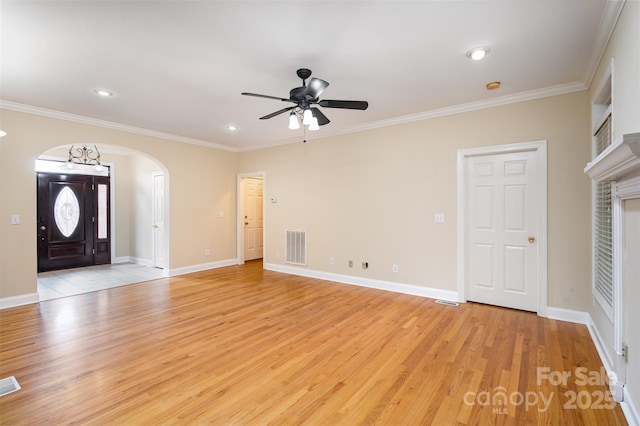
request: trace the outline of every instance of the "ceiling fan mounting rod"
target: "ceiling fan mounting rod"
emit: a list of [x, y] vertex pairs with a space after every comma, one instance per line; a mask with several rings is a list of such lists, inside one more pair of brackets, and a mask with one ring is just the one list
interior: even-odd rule
[[306, 82], [305, 80], [309, 78], [311, 76], [312, 72], [312, 71], [306, 68], [301, 68], [297, 70], [297, 76], [303, 80], [303, 87], [306, 87]]

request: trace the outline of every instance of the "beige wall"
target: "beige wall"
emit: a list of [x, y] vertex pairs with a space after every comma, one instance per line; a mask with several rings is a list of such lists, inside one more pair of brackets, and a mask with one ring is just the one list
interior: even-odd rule
[[[456, 291], [456, 158], [458, 149], [541, 140], [548, 140], [548, 304], [552, 306], [587, 311], [590, 301], [590, 182], [582, 171], [590, 156], [589, 117], [587, 92], [575, 93], [335, 137], [260, 150], [239, 153], [239, 172], [266, 171], [266, 199], [277, 197], [278, 203], [266, 203], [266, 262], [284, 265], [284, 231], [289, 228], [304, 228], [308, 234], [308, 269]], [[445, 224], [434, 223], [434, 213], [445, 213]], [[368, 261], [370, 266], [366, 271], [360, 268], [361, 261]], [[399, 273], [392, 273], [392, 264], [399, 264]], [[349, 259], [356, 261], [353, 269], [346, 267]], [[329, 256], [335, 257], [335, 265], [329, 265]]]
[[[170, 212], [170, 268], [174, 269], [235, 258], [235, 205], [236, 157], [235, 153], [114, 130], [7, 110], [1, 110], [2, 129], [8, 134], [0, 140], [0, 183], [2, 198], [0, 209], [0, 248], [2, 255], [0, 262], [0, 298], [36, 293], [36, 244], [34, 233], [36, 210], [35, 159], [41, 154], [54, 147], [74, 144], [91, 143], [126, 147], [151, 156], [161, 164], [166, 173], [169, 186]], [[10, 214], [21, 214], [22, 225], [10, 225]], [[205, 247], [211, 250], [211, 256], [204, 256]], [[219, 218], [217, 213], [221, 210], [225, 212], [225, 218]]]

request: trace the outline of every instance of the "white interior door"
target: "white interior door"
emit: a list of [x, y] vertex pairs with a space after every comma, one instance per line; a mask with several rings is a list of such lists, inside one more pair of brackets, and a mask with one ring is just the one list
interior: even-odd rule
[[262, 178], [257, 177], [243, 178], [244, 188], [244, 261], [258, 259], [263, 257], [263, 183]]
[[152, 207], [153, 215], [153, 266], [159, 268], [165, 268], [165, 262], [164, 235], [165, 229], [164, 206], [164, 175], [157, 173], [153, 173], [153, 209]]
[[538, 174], [537, 154], [531, 151], [469, 157], [465, 159], [465, 217], [465, 291], [468, 300], [529, 311], [538, 311], [538, 251], [536, 246], [538, 237]]

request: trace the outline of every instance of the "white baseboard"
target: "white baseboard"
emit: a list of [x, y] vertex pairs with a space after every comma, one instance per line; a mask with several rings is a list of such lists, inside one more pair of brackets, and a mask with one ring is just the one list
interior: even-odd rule
[[135, 257], [129, 257], [129, 262], [148, 267], [154, 267], [153, 262], [152, 260], [148, 259], [139, 258]]
[[586, 325], [604, 368], [608, 375], [612, 392], [622, 390], [623, 400], [620, 404], [628, 423], [636, 426], [640, 425], [640, 413], [632, 398], [629, 394], [627, 387], [617, 383], [617, 376], [610, 358], [604, 347], [604, 342], [591, 316], [588, 312], [577, 311], [560, 308], [548, 307], [548, 318], [583, 324]]
[[168, 276], [176, 276], [196, 272], [230, 266], [238, 264], [238, 259], [235, 258], [213, 262], [206, 263], [202, 264], [192, 265], [184, 267], [176, 268], [168, 270]]
[[640, 426], [640, 411], [635, 403], [632, 399], [628, 392], [628, 388], [625, 388], [624, 399], [625, 400], [621, 403], [621, 407], [625, 415], [626, 419], [630, 426]]
[[264, 263], [264, 269], [296, 275], [354, 285], [399, 293], [407, 294], [436, 299], [441, 299], [451, 301], [458, 301], [458, 291], [452, 291], [420, 286], [359, 277], [312, 270], [278, 264]]
[[30, 304], [39, 303], [39, 298], [38, 293], [32, 293], [30, 294], [26, 294], [12, 297], [0, 298], [0, 309], [4, 309], [9, 308]]
[[112, 264], [127, 263], [132, 263], [149, 267], [154, 267], [153, 262], [152, 260], [130, 256], [122, 256], [112, 259]]
[[581, 324], [588, 325], [591, 321], [590, 315], [587, 312], [571, 310], [562, 308], [548, 306], [547, 311], [547, 318]]

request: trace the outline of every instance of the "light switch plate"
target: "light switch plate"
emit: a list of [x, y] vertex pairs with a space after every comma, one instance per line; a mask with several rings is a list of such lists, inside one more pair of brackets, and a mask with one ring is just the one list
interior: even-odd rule
[[444, 214], [440, 213], [436, 213], [434, 217], [434, 221], [437, 223], [441, 223], [445, 221], [444, 218]]

